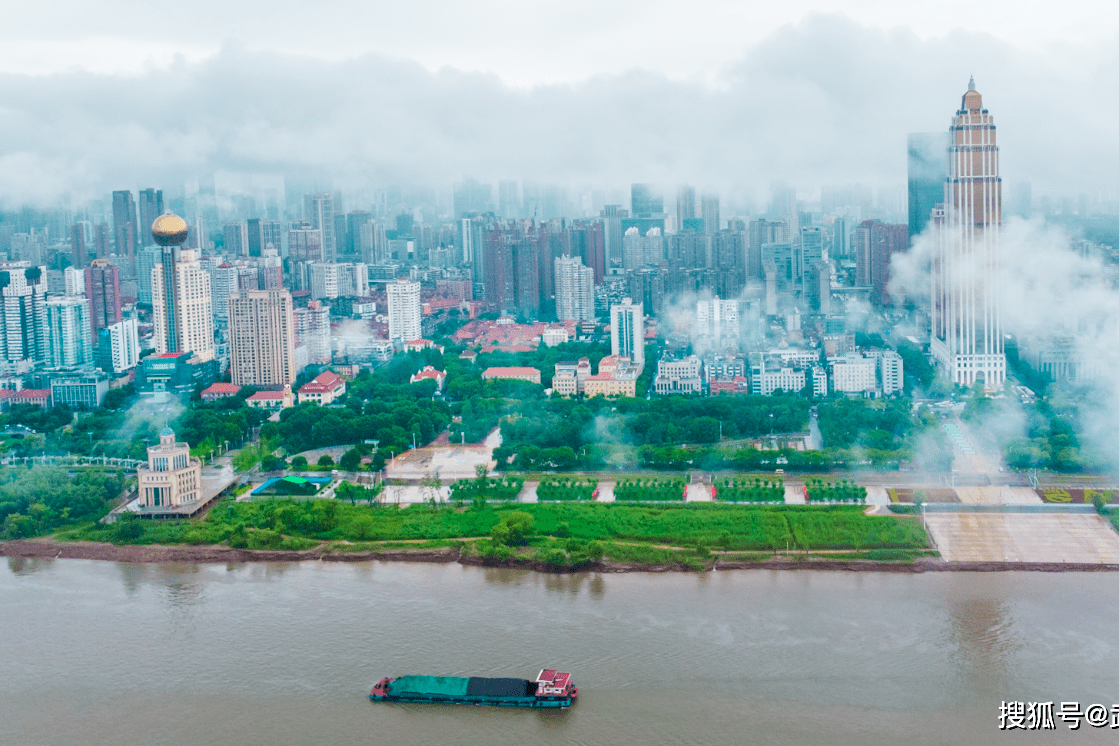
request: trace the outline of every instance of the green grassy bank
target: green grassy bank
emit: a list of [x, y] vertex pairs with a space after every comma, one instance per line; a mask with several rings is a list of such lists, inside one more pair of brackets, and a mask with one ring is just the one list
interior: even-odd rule
[[753, 506], [706, 504], [640, 505], [577, 503], [488, 505], [466, 508], [453, 506], [371, 507], [330, 500], [291, 500], [277, 499], [239, 503], [225, 500], [199, 520], [155, 522], [128, 518], [110, 526], [94, 524], [66, 530], [57, 536], [64, 541], [84, 540], [128, 544], [226, 544], [239, 548], [301, 550], [319, 546], [340, 551], [461, 545], [466, 555], [505, 560], [537, 561], [560, 566], [600, 561], [603, 557], [622, 563], [641, 564], [702, 563], [716, 556], [745, 558], [750, 553], [761, 556], [792, 551], [806, 553], [843, 551], [857, 554], [890, 550], [889, 559], [909, 559], [928, 548], [929, 542], [918, 518], [865, 516], [859, 506]]

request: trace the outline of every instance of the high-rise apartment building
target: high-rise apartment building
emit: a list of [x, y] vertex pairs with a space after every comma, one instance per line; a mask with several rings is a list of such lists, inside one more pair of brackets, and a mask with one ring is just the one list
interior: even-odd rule
[[931, 350], [950, 381], [966, 386], [981, 382], [988, 390], [999, 389], [1005, 380], [1006, 372], [997, 271], [999, 267], [999, 238], [1002, 214], [1001, 187], [995, 125], [972, 81], [949, 128], [951, 140], [948, 177], [945, 187], [943, 221], [938, 227], [938, 239], [932, 262], [931, 319], [932, 323]]
[[311, 227], [309, 223], [293, 223], [288, 233], [289, 251], [289, 259], [293, 268], [298, 264], [304, 262], [316, 262], [324, 260], [323, 243], [323, 231]]
[[421, 322], [420, 283], [401, 279], [395, 282], [388, 283], [386, 289], [387, 296], [389, 337], [391, 341], [405, 343], [422, 337]]
[[907, 142], [908, 188], [908, 234], [910, 239], [924, 232], [929, 222], [933, 208], [944, 200], [944, 186], [948, 170], [949, 133], [945, 132], [909, 134]]
[[329, 307], [318, 301], [311, 300], [306, 307], [293, 310], [297, 346], [304, 348], [307, 364], [322, 364], [331, 362], [331, 332]]
[[228, 301], [231, 383], [243, 386], [275, 387], [293, 383], [296, 375], [295, 354], [295, 336], [292, 297], [288, 290], [252, 290], [233, 292]]
[[119, 270], [108, 259], [100, 258], [94, 260], [89, 267], [85, 268], [84, 275], [85, 295], [90, 304], [89, 320], [91, 337], [94, 341], [98, 341], [98, 330], [116, 323], [122, 320]]
[[644, 322], [643, 305], [639, 303], [634, 304], [630, 298], [624, 298], [620, 304], [611, 305], [610, 311], [611, 319], [611, 354], [615, 356], [627, 356], [639, 370], [644, 367]]
[[88, 364], [93, 361], [92, 338], [89, 314], [89, 303], [88, 298], [73, 296], [47, 298], [46, 305], [49, 347], [48, 364], [53, 367], [74, 367]]
[[594, 270], [585, 266], [578, 257], [557, 257], [554, 261], [554, 268], [556, 300], [556, 315], [559, 320], [594, 320]]
[[71, 253], [70, 260], [72, 266], [80, 268], [85, 267], [88, 261], [85, 226], [81, 223], [77, 223], [71, 226]]
[[368, 295], [368, 267], [363, 263], [329, 263], [317, 262], [307, 265], [310, 283], [311, 297], [315, 299], [332, 299], [340, 297], [363, 297]]
[[63, 294], [68, 295], [81, 296], [85, 296], [85, 273], [82, 269], [74, 267], [68, 267], [63, 270]]
[[705, 338], [720, 349], [725, 345], [732, 345], [737, 346], [740, 330], [739, 323], [739, 309], [737, 300], [724, 300], [717, 297], [708, 300], [699, 300], [696, 305], [696, 337]]
[[151, 278], [154, 325], [154, 337], [157, 353], [180, 352], [192, 352], [202, 363], [215, 357], [214, 328], [210, 275], [203, 269], [195, 250], [182, 248], [181, 244], [186, 238], [187, 230], [185, 222], [175, 216], [167, 215], [157, 221], [156, 238], [161, 239], [158, 222], [168, 223], [162, 230], [175, 232], [163, 237], [161, 263], [152, 270]]
[[139, 362], [140, 346], [138, 334], [138, 323], [136, 319], [126, 319], [98, 330], [97, 347], [97, 355], [98, 365], [105, 371], [115, 374], [119, 374], [137, 366]]
[[29, 361], [36, 363], [46, 363], [49, 356], [49, 340], [46, 309], [47, 285], [45, 267], [33, 266], [26, 262], [0, 262], [0, 359], [11, 362]]

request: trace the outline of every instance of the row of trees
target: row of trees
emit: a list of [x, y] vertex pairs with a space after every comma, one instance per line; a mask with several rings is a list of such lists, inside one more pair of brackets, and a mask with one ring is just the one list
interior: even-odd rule
[[684, 501], [687, 482], [681, 479], [636, 479], [634, 480], [621, 480], [616, 483], [614, 489], [615, 500], [620, 501], [661, 502], [666, 501]]
[[715, 481], [716, 498], [721, 501], [740, 502], [784, 502], [784, 480], [763, 480], [759, 478], [750, 479], [742, 478], [724, 478]]
[[567, 501], [590, 500], [595, 496], [598, 486], [598, 481], [576, 478], [555, 478], [542, 480], [537, 486], [536, 493], [539, 501]]

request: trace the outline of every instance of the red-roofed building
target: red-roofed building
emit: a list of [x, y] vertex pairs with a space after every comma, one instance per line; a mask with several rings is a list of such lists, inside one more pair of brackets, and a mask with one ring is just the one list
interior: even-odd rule
[[213, 384], [201, 392], [201, 398], [203, 402], [212, 402], [220, 399], [234, 396], [239, 393], [241, 386], [236, 384], [219, 382]]
[[742, 376], [735, 376], [732, 378], [720, 380], [713, 376], [709, 380], [709, 389], [712, 396], [723, 393], [734, 394], [746, 394], [750, 393], [748, 380]]
[[326, 371], [302, 386], [298, 392], [298, 403], [315, 402], [325, 406], [345, 393], [345, 382], [342, 377], [330, 371]]
[[425, 380], [434, 380], [437, 384], [437, 391], [441, 391], [446, 377], [445, 371], [437, 370], [432, 366], [428, 365], [418, 372], [410, 377], [410, 382], [415, 383]]
[[483, 380], [493, 380], [497, 379], [508, 380], [520, 380], [538, 384], [541, 382], [541, 375], [539, 370], [531, 367], [490, 367], [485, 370], [482, 375]]
[[246, 404], [251, 407], [266, 409], [281, 409], [293, 406], [293, 396], [290, 387], [286, 387], [282, 390], [276, 391], [258, 391], [246, 399]]
[[51, 389], [29, 389], [25, 388], [12, 393], [10, 397], [5, 397], [5, 401], [6, 405], [33, 404], [38, 406], [43, 409], [47, 409], [51, 407]]
[[405, 352], [418, 352], [424, 349], [438, 349], [441, 354], [445, 348], [441, 345], [437, 345], [431, 340], [420, 338], [403, 343], [403, 348]]

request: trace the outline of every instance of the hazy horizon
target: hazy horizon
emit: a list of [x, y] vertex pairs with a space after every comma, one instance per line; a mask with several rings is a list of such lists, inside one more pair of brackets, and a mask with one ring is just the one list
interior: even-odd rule
[[[415, 60], [375, 51], [334, 59], [254, 47], [231, 33], [217, 51], [194, 58], [183, 53], [137, 72], [70, 70], [44, 73], [0, 71], [0, 137], [0, 204], [46, 206], [68, 196], [74, 203], [105, 196], [114, 189], [152, 187], [175, 191], [183, 184], [214, 173], [248, 188], [319, 179], [336, 189], [353, 190], [393, 185], [445, 187], [467, 176], [492, 183], [504, 178], [556, 184], [575, 188], [624, 189], [631, 183], [686, 184], [719, 192], [753, 189], [763, 204], [770, 181], [785, 181], [805, 196], [825, 185], [861, 183], [876, 188], [902, 186], [906, 178], [906, 135], [946, 129], [972, 74], [997, 124], [1004, 182], [1032, 184], [1033, 196], [1088, 194], [1092, 201], [1115, 199], [1115, 180], [1106, 164], [1119, 155], [1119, 145], [1106, 130], [1117, 114], [1114, 98], [1099, 95], [1119, 68], [1119, 53], [1101, 44], [1018, 46], [982, 32], [955, 29], [927, 39], [904, 25], [885, 30], [845, 16], [810, 14], [741, 46], [731, 60], [714, 65], [715, 73], [678, 76], [639, 65], [552, 84], [512, 85], [496, 72], [471, 72], [466, 64], [431, 70]], [[1057, 109], [1072, 108], [1079, 136], [1067, 138], [1066, 114]]]

